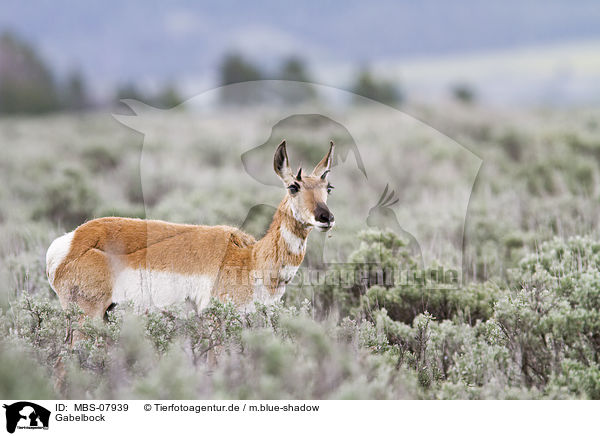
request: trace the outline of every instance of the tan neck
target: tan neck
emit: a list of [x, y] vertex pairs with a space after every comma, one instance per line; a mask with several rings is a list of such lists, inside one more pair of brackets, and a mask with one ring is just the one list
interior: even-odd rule
[[274, 215], [273, 220], [267, 232], [263, 238], [256, 243], [255, 248], [255, 260], [259, 268], [278, 269], [284, 266], [297, 266], [302, 263], [306, 250], [306, 241], [312, 227], [301, 224], [293, 215], [289, 202], [289, 198], [287, 195], [279, 205], [277, 210]]

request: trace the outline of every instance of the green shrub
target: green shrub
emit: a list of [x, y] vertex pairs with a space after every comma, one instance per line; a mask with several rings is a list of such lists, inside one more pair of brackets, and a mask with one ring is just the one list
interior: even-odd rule
[[55, 393], [52, 388], [51, 380], [48, 369], [36, 359], [29, 347], [19, 341], [3, 339], [0, 342], [0, 396], [4, 399], [24, 400], [37, 399], [51, 399], [55, 398]]
[[33, 220], [45, 219], [69, 229], [73, 228], [92, 218], [95, 210], [99, 202], [99, 198], [96, 192], [89, 184], [86, 177], [79, 171], [75, 169], [65, 169], [60, 175], [45, 186], [39, 205], [34, 211], [33, 216]]
[[119, 150], [113, 147], [109, 147], [105, 145], [95, 144], [83, 150], [82, 155], [82, 159], [88, 168], [94, 173], [104, 173], [113, 169], [116, 168], [120, 161]]

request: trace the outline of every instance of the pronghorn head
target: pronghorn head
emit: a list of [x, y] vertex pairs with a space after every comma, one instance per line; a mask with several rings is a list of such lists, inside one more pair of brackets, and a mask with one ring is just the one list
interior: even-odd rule
[[316, 228], [323, 232], [330, 230], [335, 224], [334, 216], [327, 206], [327, 198], [333, 187], [328, 181], [328, 176], [332, 163], [334, 144], [330, 141], [330, 147], [328, 152], [309, 175], [303, 174], [301, 167], [295, 175], [291, 170], [286, 150], [286, 144], [284, 140], [278, 147], [274, 156], [274, 170], [283, 183], [287, 190], [286, 198], [291, 210], [293, 217], [303, 225]]

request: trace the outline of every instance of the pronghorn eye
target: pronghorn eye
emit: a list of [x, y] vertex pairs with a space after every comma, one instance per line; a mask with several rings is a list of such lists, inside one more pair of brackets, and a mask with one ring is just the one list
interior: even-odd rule
[[331, 194], [331, 193], [334, 188], [334, 186], [330, 184], [328, 184], [327, 189], [327, 193], [330, 194]]
[[294, 183], [288, 187], [290, 194], [295, 194], [299, 191], [300, 187], [298, 184]]

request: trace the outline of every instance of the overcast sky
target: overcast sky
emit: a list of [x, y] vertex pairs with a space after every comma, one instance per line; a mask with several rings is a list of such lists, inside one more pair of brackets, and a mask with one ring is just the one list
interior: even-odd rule
[[265, 68], [273, 68], [278, 60], [289, 54], [299, 54], [318, 70], [329, 71], [336, 66], [349, 66], [395, 62], [408, 62], [412, 59], [484, 54], [531, 46], [548, 46], [600, 40], [600, 7], [597, 1], [512, 1], [487, 2], [466, 0], [392, 1], [369, 2], [353, 1], [338, 2], [324, 1], [283, 2], [269, 1], [240, 2], [156, 1], [139, 0], [121, 1], [94, 0], [82, 2], [62, 0], [40, 1], [0, 0], [0, 29], [12, 29], [34, 43], [60, 74], [74, 68], [81, 69], [96, 88], [129, 81], [143, 85], [168, 80], [187, 81], [189, 87], [206, 87], [215, 79], [215, 71], [223, 53], [237, 48]]

